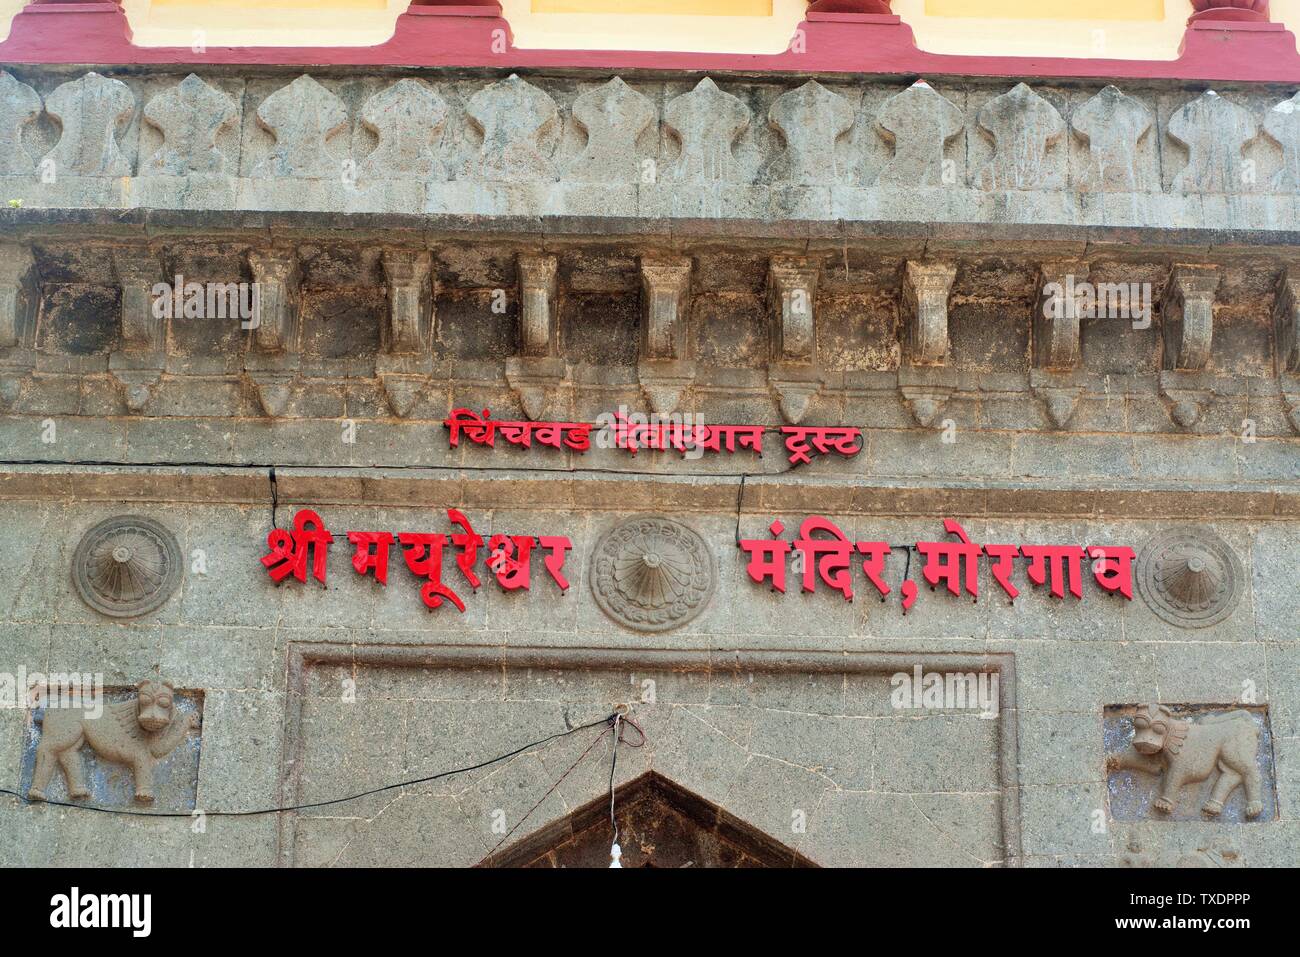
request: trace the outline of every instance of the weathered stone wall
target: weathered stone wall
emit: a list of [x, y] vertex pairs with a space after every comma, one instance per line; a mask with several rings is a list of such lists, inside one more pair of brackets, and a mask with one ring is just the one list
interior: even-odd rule
[[[820, 863], [967, 865], [1003, 861], [1005, 840], [1021, 846], [1025, 864], [1117, 863], [1137, 844], [1164, 862], [1222, 843], [1253, 865], [1294, 860], [1297, 723], [1296, 595], [1287, 583], [1300, 551], [1296, 522], [1210, 521], [1242, 561], [1240, 602], [1218, 627], [1192, 631], [1161, 620], [1145, 605], [1090, 590], [1083, 601], [1062, 602], [1026, 585], [1013, 607], [991, 586], [975, 603], [926, 590], [910, 614], [865, 592], [852, 603], [833, 593], [779, 595], [748, 580], [736, 541], [737, 514], [685, 505], [656, 510], [698, 531], [717, 561], [717, 590], [699, 616], [675, 631], [650, 636], [615, 625], [593, 601], [589, 562], [597, 537], [630, 514], [587, 494], [587, 510], [544, 507], [558, 480], [496, 488], [491, 506], [452, 479], [409, 483], [417, 508], [343, 503], [364, 474], [312, 488], [311, 501], [332, 528], [442, 529], [441, 509], [462, 507], [480, 532], [536, 530], [572, 536], [568, 594], [540, 579], [529, 594], [503, 594], [492, 584], [474, 594], [451, 574], [468, 607], [428, 612], [400, 561], [386, 589], [351, 573], [347, 543], [334, 546], [328, 585], [271, 584], [258, 560], [271, 516], [267, 506], [224, 504], [216, 476], [206, 503], [5, 501], [2, 514], [17, 580], [6, 601], [3, 659], [35, 670], [101, 671], [110, 686], [160, 671], [179, 687], [204, 690], [199, 809], [220, 810], [319, 800], [464, 764], [604, 714], [611, 703], [630, 699], [651, 743], [620, 756], [620, 781], [654, 769]], [[501, 839], [490, 827], [499, 808], [512, 826], [590, 742], [576, 735], [550, 750], [465, 778], [306, 813], [298, 819], [209, 820], [206, 834], [192, 834], [187, 819], [150, 822], [5, 803], [2, 814], [7, 863], [154, 864], [261, 864], [292, 863], [475, 863]], [[1269, 710], [1277, 768], [1278, 819], [1254, 823], [1111, 822], [1104, 834], [1093, 831], [1093, 812], [1107, 807], [1102, 724], [1105, 705], [1143, 701], [1234, 702], [1248, 680]], [[186, 573], [177, 593], [158, 611], [125, 623], [110, 623], [79, 601], [68, 571], [73, 546], [89, 526], [121, 512], [147, 512], [174, 531], [187, 558], [202, 550], [207, 574]], [[991, 721], [970, 712], [895, 712], [887, 676], [914, 666], [998, 669], [1014, 704]], [[976, 541], [1093, 541], [1140, 546], [1171, 521], [958, 516]], [[939, 518], [833, 513], [850, 538], [906, 542], [937, 537]], [[609, 764], [592, 758], [536, 811], [516, 838], [603, 793]], [[15, 784], [28, 712], [0, 710], [6, 784]], [[749, 506], [738, 521], [741, 537], [761, 537], [773, 516], [795, 525], [806, 515]], [[299, 504], [290, 472], [281, 502], [281, 519]], [[1013, 793], [1020, 807], [1007, 832], [1001, 809]], [[902, 580], [902, 552], [887, 564], [887, 581]], [[790, 829], [797, 810], [807, 812], [807, 834]], [[654, 703], [641, 701], [651, 680]]]
[[[0, 79], [0, 178], [17, 208], [0, 209], [0, 535], [10, 560], [0, 578], [0, 671], [99, 672], [122, 701], [141, 678], [168, 678], [197, 724], [198, 777], [169, 764], [158, 806], [216, 811], [315, 801], [480, 760], [631, 703], [650, 743], [619, 752], [621, 782], [652, 770], [819, 864], [1293, 863], [1299, 846], [1300, 680], [1294, 567], [1300, 558], [1300, 284], [1295, 255], [1298, 133], [1290, 90], [992, 84], [669, 79], [443, 76], [81, 74], [26, 69]], [[295, 815], [150, 821], [0, 801], [0, 859], [6, 863], [177, 864], [477, 863], [586, 749], [595, 731], [465, 778]], [[387, 587], [352, 573], [346, 530], [447, 532], [446, 509], [461, 509], [480, 533], [569, 535], [566, 594], [535, 564], [530, 593], [458, 586], [467, 608], [427, 610], [395, 547]], [[1210, 784], [1190, 783], [1172, 814], [1154, 809], [1155, 779], [1111, 767], [1140, 702], [1161, 702], [1198, 721], [1249, 708], [1266, 794], [1252, 816], [1239, 787], [1218, 821], [1195, 820]], [[958, 519], [974, 541], [1129, 546], [1139, 552], [1133, 601], [1099, 590], [1085, 565], [1085, 599], [1052, 597], [1015, 572], [1021, 595], [1010, 605], [982, 559], [978, 600], [925, 589], [906, 616], [896, 590], [921, 572], [904, 545], [944, 538], [943, 518]], [[592, 421], [621, 407], [766, 427], [762, 456], [451, 446], [442, 421], [460, 407], [511, 419]], [[620, 622], [592, 569], [603, 534], [646, 514], [693, 529], [712, 563], [709, 588], [692, 592], [690, 619], [654, 632]], [[892, 542], [882, 603], [856, 568], [858, 595], [777, 593], [750, 580], [737, 542], [817, 514], [831, 517], [852, 541]], [[157, 608], [115, 620], [91, 607], [77, 548], [105, 519], [147, 516], [174, 577]], [[892, 708], [890, 676], [919, 667], [999, 676], [998, 715]], [[335, 534], [328, 581], [272, 585], [261, 562], [268, 532], [310, 506]], [[154, 288], [179, 274], [188, 282], [257, 284], [262, 305], [256, 329], [229, 317], [156, 315]], [[1134, 286], [1143, 315], [1049, 316], [1051, 282]], [[609, 749], [599, 749], [511, 835], [512, 842], [602, 795]], [[27, 709], [0, 708], [0, 787], [25, 786], [44, 732]], [[791, 465], [779, 428], [791, 424], [861, 428], [861, 453]], [[1168, 584], [1169, 557], [1195, 554], [1197, 586]], [[131, 785], [95, 772], [90, 797], [112, 801]], [[1107, 813], [1118, 787], [1125, 821]], [[67, 795], [60, 770], [47, 796]]]

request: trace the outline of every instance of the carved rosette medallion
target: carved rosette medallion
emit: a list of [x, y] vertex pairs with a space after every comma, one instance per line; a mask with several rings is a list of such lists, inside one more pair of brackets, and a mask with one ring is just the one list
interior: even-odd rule
[[166, 527], [150, 518], [132, 515], [111, 518], [96, 525], [83, 536], [73, 556], [72, 575], [78, 593], [89, 606], [110, 617], [127, 618], [146, 614], [160, 607], [174, 593], [180, 582], [182, 557], [176, 538]]
[[1241, 563], [1229, 545], [1213, 532], [1204, 528], [1186, 526], [1169, 529], [1154, 536], [1146, 543], [1138, 557], [1137, 584], [1146, 604], [1164, 621], [1186, 628], [1202, 628], [1216, 624], [1229, 616], [1239, 601], [1243, 587], [1243, 573]]
[[659, 517], [639, 517], [624, 521], [607, 532], [598, 543], [593, 556], [591, 579], [593, 595], [601, 609], [615, 621], [630, 629], [649, 632], [666, 631], [680, 626], [696, 617], [707, 605], [714, 591], [716, 578], [712, 553], [698, 534], [679, 522]]

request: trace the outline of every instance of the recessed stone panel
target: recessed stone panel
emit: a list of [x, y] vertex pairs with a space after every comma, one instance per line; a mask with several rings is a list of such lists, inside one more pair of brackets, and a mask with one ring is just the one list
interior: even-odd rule
[[1267, 705], [1150, 705], [1109, 705], [1104, 712], [1103, 740], [1110, 816], [1117, 821], [1139, 821], [1248, 823], [1273, 821], [1278, 815], [1274, 746]]

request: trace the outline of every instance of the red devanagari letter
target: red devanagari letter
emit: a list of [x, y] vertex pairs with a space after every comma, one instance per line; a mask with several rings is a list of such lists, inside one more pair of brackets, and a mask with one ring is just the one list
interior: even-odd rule
[[926, 560], [923, 570], [923, 576], [933, 589], [943, 580], [951, 594], [960, 596], [964, 580], [964, 589], [974, 597], [978, 598], [978, 559], [982, 551], [981, 546], [972, 543], [960, 524], [953, 519], [944, 519], [945, 532], [958, 537], [960, 542], [917, 542], [917, 549]]
[[272, 580], [278, 584], [291, 573], [302, 581], [306, 579], [305, 561], [305, 553], [300, 557], [295, 553], [293, 537], [289, 531], [275, 528], [268, 534], [267, 543], [270, 553], [262, 557], [261, 561], [267, 569]]
[[1088, 555], [1096, 560], [1093, 569], [1095, 579], [1102, 588], [1113, 593], [1117, 591], [1131, 601], [1133, 597], [1132, 580], [1132, 563], [1135, 558], [1135, 551], [1129, 547], [1089, 546]]
[[[852, 576], [850, 568], [854, 547], [835, 524], [823, 516], [812, 516], [805, 520], [800, 527], [799, 537], [793, 545], [804, 557], [802, 589], [809, 592], [814, 591], [818, 577], [829, 586], [841, 592], [848, 601], [853, 597]], [[813, 538], [814, 533], [819, 531], [829, 534], [832, 538]]]
[[566, 536], [539, 536], [538, 541], [540, 547], [549, 551], [544, 558], [545, 567], [562, 591], [567, 591], [571, 585], [563, 573], [563, 569], [567, 554], [573, 547], [570, 539]]
[[782, 430], [787, 437], [785, 442], [786, 448], [789, 453], [788, 460], [794, 465], [810, 463], [812, 447], [808, 440], [809, 433], [815, 430], [807, 427], [793, 426], [785, 426]]
[[564, 444], [575, 451], [584, 452], [590, 450], [590, 436], [593, 426], [588, 423], [561, 423], [564, 434]]
[[490, 411], [484, 408], [482, 418], [464, 407], [453, 410], [452, 417], [444, 421], [444, 426], [450, 430], [450, 448], [458, 448], [460, 435], [463, 430], [467, 439], [476, 444], [494, 447], [495, 431], [498, 423], [490, 420]]
[[509, 536], [502, 534], [494, 534], [489, 541], [489, 567], [504, 590], [530, 590], [531, 560], [531, 550], [535, 540], [530, 536]]
[[448, 600], [463, 613], [466, 607], [456, 594], [441, 581], [443, 550], [446, 544], [446, 536], [441, 534], [403, 533], [398, 534], [398, 541], [405, 547], [404, 558], [408, 568], [417, 578], [422, 577], [428, 579], [421, 589], [421, 599], [430, 610], [440, 607], [444, 599]]
[[1028, 571], [1029, 578], [1036, 585], [1042, 586], [1050, 575], [1052, 596], [1064, 599], [1065, 580], [1068, 573], [1069, 591], [1078, 599], [1082, 598], [1081, 565], [1086, 553], [1081, 546], [1041, 546], [1023, 545], [1020, 552], [1030, 560]]
[[450, 522], [459, 526], [464, 530], [451, 536], [452, 545], [461, 549], [461, 554], [457, 555], [456, 561], [462, 573], [473, 589], [477, 590], [481, 583], [474, 569], [478, 548], [484, 544], [483, 539], [474, 531], [466, 517], [458, 509], [448, 509], [447, 515]]
[[882, 598], [890, 593], [891, 588], [883, 579], [883, 574], [886, 558], [891, 552], [891, 548], [886, 542], [865, 542], [861, 541], [856, 543], [857, 551], [867, 557], [863, 560], [863, 569], [868, 578], [877, 589]]
[[1014, 569], [1013, 559], [1021, 553], [1016, 545], [984, 545], [984, 552], [993, 560], [990, 567], [993, 575], [998, 584], [1002, 587], [1012, 601], [1019, 595], [1019, 590], [1011, 581], [1011, 575]]
[[770, 530], [774, 538], [764, 540], [756, 539], [739, 541], [739, 547], [751, 556], [747, 566], [747, 573], [752, 580], [760, 584], [770, 578], [774, 590], [785, 593], [786, 557], [791, 549], [791, 544], [779, 538], [784, 530], [783, 524], [777, 519], [771, 523]]
[[271, 578], [278, 583], [291, 574], [301, 582], [306, 582], [308, 553], [312, 553], [312, 575], [324, 585], [326, 581], [329, 544], [333, 542], [333, 536], [325, 527], [319, 515], [314, 510], [302, 509], [294, 515], [294, 532], [276, 529], [268, 534], [267, 544], [271, 552], [261, 559]]
[[349, 541], [356, 545], [352, 563], [356, 572], [363, 576], [373, 570], [376, 580], [386, 587], [389, 552], [394, 540], [392, 534], [387, 532], [360, 532], [348, 531], [347, 536]]

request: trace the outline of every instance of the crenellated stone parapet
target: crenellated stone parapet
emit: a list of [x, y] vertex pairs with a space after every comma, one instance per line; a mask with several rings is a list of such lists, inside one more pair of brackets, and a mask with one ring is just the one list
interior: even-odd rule
[[25, 207], [410, 213], [545, 217], [573, 215], [769, 220], [1047, 223], [1076, 226], [1282, 230], [1292, 228], [1300, 181], [1300, 94], [1285, 88], [1176, 89], [1136, 81], [1112, 85], [973, 80], [907, 84], [889, 80], [596, 77], [577, 80], [538, 74], [452, 79], [436, 75], [277, 73], [93, 71], [72, 77], [43, 68], [14, 68], [0, 76], [0, 178], [5, 200]]

